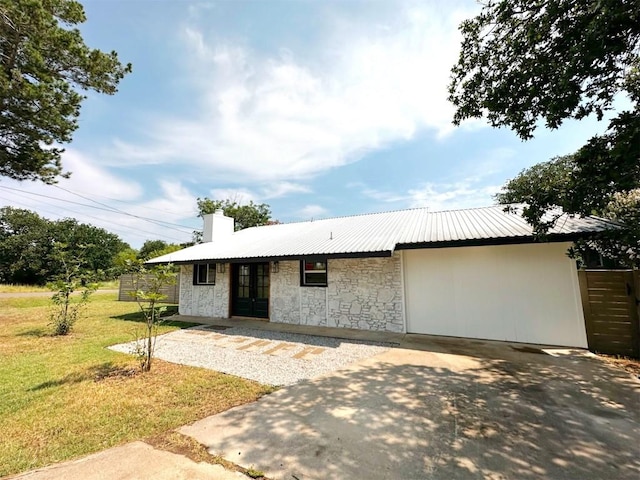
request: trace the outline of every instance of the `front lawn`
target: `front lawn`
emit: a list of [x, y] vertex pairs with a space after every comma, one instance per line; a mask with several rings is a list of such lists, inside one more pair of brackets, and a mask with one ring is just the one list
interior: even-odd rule
[[[37, 285], [9, 284], [4, 284], [0, 283], [0, 293], [18, 293], [47, 292], [52, 292], [47, 286]], [[111, 280], [98, 282], [99, 288], [101, 290], [113, 290], [119, 288], [119, 279]]]
[[[125, 442], [158, 434], [198, 419], [256, 399], [272, 389], [253, 382], [203, 369], [177, 365], [156, 360], [150, 373], [130, 375], [137, 367], [134, 357], [108, 350], [106, 346], [133, 340], [135, 331], [143, 329], [136, 314], [138, 306], [131, 302], [116, 302], [116, 294], [94, 294], [84, 318], [80, 319], [68, 337], [52, 337], [48, 325], [48, 298], [0, 298], [0, 476], [16, 473], [101, 450]], [[183, 325], [175, 324], [161, 327], [163, 332], [176, 329]]]

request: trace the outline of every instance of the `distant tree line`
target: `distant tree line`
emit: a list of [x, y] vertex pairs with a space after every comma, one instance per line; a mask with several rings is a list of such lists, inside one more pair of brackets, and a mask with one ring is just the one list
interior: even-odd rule
[[[63, 258], [71, 259], [82, 267], [82, 276], [89, 282], [116, 278], [123, 273], [130, 271], [133, 265], [141, 266], [144, 261], [191, 246], [192, 242], [178, 244], [156, 239], [146, 240], [139, 250], [134, 249], [115, 234], [89, 224], [79, 223], [76, 219], [49, 220], [30, 210], [4, 206], [0, 211], [0, 283], [43, 285], [64, 276], [65, 268]], [[222, 208], [226, 215], [234, 217], [237, 230], [254, 226], [280, 223], [272, 219], [268, 204], [253, 204], [243, 205], [231, 200], [211, 200], [207, 198], [198, 198], [199, 217]], [[202, 231], [194, 232], [195, 242], [200, 240]]]
[[170, 244], [161, 240], [147, 240], [139, 251], [132, 248], [117, 235], [106, 230], [89, 224], [79, 223], [76, 219], [49, 220], [30, 210], [4, 206], [0, 211], [0, 283], [43, 285], [60, 277], [65, 269], [63, 258], [73, 258], [81, 262], [83, 276], [92, 281], [116, 278], [128, 268], [127, 260], [144, 260], [183, 248], [184, 245]]

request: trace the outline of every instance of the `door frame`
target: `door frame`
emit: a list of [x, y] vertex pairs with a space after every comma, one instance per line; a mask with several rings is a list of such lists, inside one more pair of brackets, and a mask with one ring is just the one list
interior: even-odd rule
[[[245, 262], [235, 262], [230, 264], [230, 317], [245, 318], [250, 318], [258, 320], [269, 321], [271, 310], [271, 262], [265, 261], [255, 261], [253, 262], [247, 261]], [[257, 265], [261, 265], [266, 266], [267, 270], [268, 286], [266, 304], [267, 316], [257, 315], [241, 315], [236, 313], [236, 308], [238, 296], [236, 294], [236, 289], [238, 285], [238, 272], [240, 267], [246, 265], [250, 267], [250, 283], [249, 287], [251, 291], [257, 288]]]

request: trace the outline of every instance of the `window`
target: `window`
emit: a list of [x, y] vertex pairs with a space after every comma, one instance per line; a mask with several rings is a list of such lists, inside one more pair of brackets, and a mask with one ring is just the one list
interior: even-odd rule
[[320, 259], [305, 259], [301, 261], [301, 285], [306, 286], [327, 286], [327, 258], [322, 258]]
[[193, 285], [215, 285], [216, 263], [210, 263], [208, 264], [195, 264], [194, 266]]

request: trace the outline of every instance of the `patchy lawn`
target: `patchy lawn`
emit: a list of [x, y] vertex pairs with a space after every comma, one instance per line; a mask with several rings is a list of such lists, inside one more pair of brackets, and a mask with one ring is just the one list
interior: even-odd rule
[[[8, 284], [0, 284], [0, 293], [20, 293], [43, 292], [52, 292], [48, 287], [39, 285]], [[100, 290], [105, 290], [119, 289], [119, 280], [110, 280], [108, 281], [104, 281], [98, 282]]]
[[[272, 390], [257, 383], [207, 370], [171, 364], [156, 360], [150, 373], [139, 374], [135, 360], [131, 356], [107, 350], [106, 346], [133, 340], [136, 330], [142, 330], [135, 303], [115, 301], [115, 294], [97, 294], [92, 297], [85, 316], [77, 322], [71, 334], [65, 337], [52, 337], [48, 323], [48, 298], [26, 298], [0, 299], [0, 430], [2, 437], [0, 444], [0, 477], [94, 452], [129, 441], [162, 434], [169, 430], [198, 419], [256, 399]], [[162, 327], [163, 333], [186, 325], [176, 323]]]

